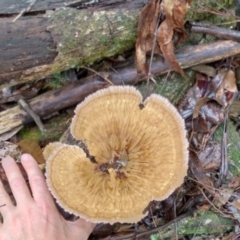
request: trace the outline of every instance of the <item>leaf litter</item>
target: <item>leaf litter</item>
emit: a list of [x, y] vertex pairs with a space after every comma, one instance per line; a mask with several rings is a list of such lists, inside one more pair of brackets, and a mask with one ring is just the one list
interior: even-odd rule
[[[218, 66], [217, 70], [208, 66], [207, 67], [212, 73], [208, 75], [201, 71], [196, 74], [196, 82], [192, 88], [190, 88], [187, 94], [178, 107], [179, 111], [185, 120], [187, 130], [190, 144], [190, 161], [189, 165], [190, 171], [189, 177], [184, 186], [180, 188], [172, 195], [167, 199], [161, 202], [154, 201], [148, 206], [151, 210], [149, 215], [142, 220], [137, 226], [126, 224], [103, 225], [103, 227], [96, 228], [94, 234], [97, 239], [111, 234], [122, 235], [134, 232], [145, 231], [147, 236], [149, 230], [161, 224], [165, 221], [170, 221], [181, 215], [197, 207], [203, 209], [205, 205], [209, 207], [209, 200], [222, 213], [239, 221], [240, 206], [239, 195], [240, 182], [239, 177], [232, 178], [229, 184], [218, 183], [221, 173], [221, 165], [223, 161], [227, 162], [227, 159], [221, 159], [223, 146], [215, 142], [211, 138], [217, 127], [225, 121], [228, 107], [233, 101], [237, 91], [235, 75], [233, 71], [225, 67]], [[140, 15], [136, 45], [136, 66], [139, 74], [144, 77], [148, 74], [150, 70], [147, 61], [147, 54], [151, 51], [162, 55], [165, 60], [169, 62], [173, 70], [183, 75], [184, 73], [176, 59], [174, 53], [174, 47], [186, 40], [186, 33], [184, 30], [184, 17], [191, 1], [183, 0], [151, 0], [143, 9]], [[10, 195], [11, 191], [8, 185], [6, 176], [0, 163], [0, 176]], [[29, 149], [25, 152], [33, 153], [37, 147], [23, 142], [17, 145]], [[20, 163], [18, 164], [23, 174], [25, 179], [28, 179]], [[12, 146], [8, 145], [6, 151], [13, 151]], [[156, 32], [156, 45], [153, 41]], [[42, 163], [41, 156], [38, 162]], [[223, 141], [226, 147], [227, 142]], [[6, 154], [2, 154], [3, 158]]]

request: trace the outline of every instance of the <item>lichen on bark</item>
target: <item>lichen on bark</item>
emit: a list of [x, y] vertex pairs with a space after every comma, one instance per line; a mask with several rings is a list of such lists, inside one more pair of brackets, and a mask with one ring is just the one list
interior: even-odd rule
[[134, 47], [136, 36], [139, 9], [132, 9], [122, 8], [105, 11], [96, 11], [94, 12], [89, 9], [83, 10], [77, 10], [73, 8], [62, 8], [46, 13], [44, 21], [47, 21], [47, 30], [51, 35], [56, 45], [55, 49], [52, 50], [57, 52], [58, 54], [51, 64], [42, 65], [31, 68], [24, 71], [18, 83], [23, 83], [38, 79], [41, 79], [55, 73], [78, 67], [88, 66], [95, 62], [103, 59], [107, 57], [111, 57], [117, 55]]
[[89, 10], [83, 10], [79, 11], [75, 9], [59, 9], [51, 14], [48, 20], [50, 25], [48, 29], [57, 45], [58, 54], [53, 63], [51, 68], [55, 71], [64, 68], [79, 67], [87, 64], [91, 64], [106, 57], [110, 57], [128, 50], [134, 46], [136, 37], [137, 17], [138, 11], [136, 10], [119, 9], [108, 11], [100, 11], [92, 12]]

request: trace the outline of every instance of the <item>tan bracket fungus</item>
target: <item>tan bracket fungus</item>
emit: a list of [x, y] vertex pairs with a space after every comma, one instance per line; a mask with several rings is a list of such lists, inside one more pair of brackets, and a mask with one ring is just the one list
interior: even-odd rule
[[[78, 140], [84, 141], [91, 156], [95, 157], [96, 163], [91, 162], [82, 149], [76, 146], [58, 143], [49, 144], [44, 151], [44, 155], [47, 159], [46, 172], [48, 186], [58, 203], [69, 212], [93, 222], [136, 222], [145, 216], [143, 212], [151, 200], [164, 200], [178, 187], [182, 184], [187, 173], [188, 159], [188, 143], [183, 119], [172, 104], [165, 98], [154, 93], [143, 102], [140, 92], [133, 87], [127, 86], [113, 86], [106, 89], [100, 90], [89, 96], [77, 106], [71, 125], [71, 134]], [[139, 107], [142, 102], [144, 107]]]

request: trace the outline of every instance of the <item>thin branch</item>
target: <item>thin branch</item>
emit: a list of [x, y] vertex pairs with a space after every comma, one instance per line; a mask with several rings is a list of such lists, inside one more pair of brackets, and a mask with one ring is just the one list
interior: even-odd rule
[[219, 213], [224, 216], [228, 217], [230, 217], [225, 214], [212, 203], [208, 198], [202, 189], [202, 188], [199, 187], [199, 191], [200, 190], [202, 194], [211, 206]]
[[22, 16], [25, 12], [29, 12], [33, 6], [37, 1], [38, 0], [34, 0], [31, 2], [30, 3], [27, 8], [25, 8], [14, 18], [12, 22], [14, 23], [14, 22]]
[[154, 33], [153, 45], [152, 49], [149, 63], [149, 67], [147, 79], [147, 94], [146, 98], [149, 94], [149, 86], [150, 80], [151, 80], [156, 83], [153, 77], [152, 76], [151, 70], [152, 68], [153, 58], [156, 45], [157, 35], [158, 27], [160, 23], [161, 15], [160, 13], [157, 20], [157, 22]]
[[41, 131], [42, 133], [46, 131], [44, 127], [42, 122], [41, 121], [40, 117], [33, 111], [29, 105], [30, 104], [25, 103], [27, 102], [22, 99], [19, 99], [18, 104], [23, 107], [26, 112], [31, 116]]
[[90, 71], [94, 73], [102, 78], [111, 85], [114, 85], [109, 79], [96, 71], [94, 69], [90, 68], [83, 66], [85, 67], [81, 67], [83, 68]]
[[[234, 207], [237, 207], [235, 206], [234, 206], [234, 202], [230, 202], [221, 196], [221, 190], [213, 187], [211, 186], [209, 186], [194, 179], [188, 176], [188, 178], [197, 183], [201, 185], [208, 191], [213, 195], [213, 197], [220, 199], [223, 201], [224, 201], [230, 205]], [[236, 219], [228, 215], [224, 214], [227, 218], [230, 218], [235, 220]], [[238, 199], [240, 199], [239, 196], [238, 196], [233, 193], [232, 195], [236, 197]], [[203, 195], [205, 196], [204, 193]]]
[[212, 35], [217, 37], [219, 38], [231, 40], [238, 42], [240, 42], [240, 32], [235, 30], [225, 28], [221, 27], [217, 27], [212, 25], [208, 25], [199, 23], [191, 23], [190, 26], [190, 31], [195, 33], [199, 33]]
[[228, 172], [228, 166], [227, 149], [227, 130], [228, 112], [228, 106], [225, 111], [224, 118], [223, 133], [221, 145], [221, 160], [220, 175], [217, 182], [218, 186], [220, 186], [222, 182], [226, 177]]

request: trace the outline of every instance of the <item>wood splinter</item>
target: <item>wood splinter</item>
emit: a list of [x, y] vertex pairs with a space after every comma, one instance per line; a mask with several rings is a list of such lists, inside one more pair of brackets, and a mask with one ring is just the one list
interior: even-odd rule
[[43, 124], [39, 116], [34, 112], [26, 101], [22, 99], [19, 99], [18, 104], [23, 107], [24, 110], [32, 117], [36, 124], [39, 128], [42, 133], [46, 132], [46, 129], [45, 129]]

